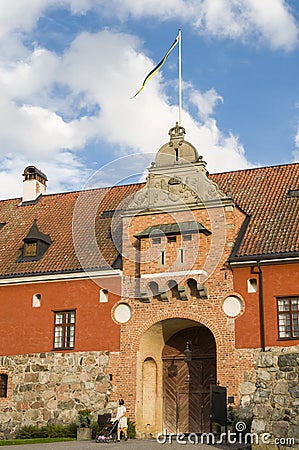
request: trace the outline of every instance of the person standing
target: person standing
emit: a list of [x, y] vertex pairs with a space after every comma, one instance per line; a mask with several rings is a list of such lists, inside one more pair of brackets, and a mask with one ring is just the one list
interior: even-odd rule
[[124, 439], [127, 440], [127, 423], [126, 408], [124, 405], [124, 401], [125, 400], [121, 399], [119, 401], [119, 405], [117, 409], [116, 418], [118, 420], [117, 439], [120, 442], [121, 431], [124, 435]]

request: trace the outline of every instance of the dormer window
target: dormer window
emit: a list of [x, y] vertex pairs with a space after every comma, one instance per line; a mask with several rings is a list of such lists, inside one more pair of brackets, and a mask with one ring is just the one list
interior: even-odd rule
[[37, 261], [41, 259], [52, 243], [50, 236], [43, 233], [39, 230], [35, 219], [34, 222], [27, 235], [23, 240], [24, 244], [22, 250], [22, 254], [18, 261], [19, 262], [33, 261]]

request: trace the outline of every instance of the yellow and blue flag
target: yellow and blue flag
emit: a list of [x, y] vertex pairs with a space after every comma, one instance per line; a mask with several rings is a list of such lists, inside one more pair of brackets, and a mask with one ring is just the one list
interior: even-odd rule
[[166, 60], [173, 49], [179, 42], [180, 36], [178, 35], [173, 43], [163, 58], [155, 68], [150, 72], [149, 73], [144, 80], [142, 86], [132, 98], [136, 97], [143, 89], [148, 81], [159, 71], [166, 61]]

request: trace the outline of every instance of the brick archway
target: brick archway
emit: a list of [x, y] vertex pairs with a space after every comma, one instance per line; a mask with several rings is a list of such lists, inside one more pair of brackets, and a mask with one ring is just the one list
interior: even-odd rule
[[[203, 300], [190, 302], [186, 308], [188, 302], [169, 302], [153, 301], [149, 303], [143, 303], [127, 300], [132, 309], [132, 318], [126, 323], [121, 325], [120, 353], [111, 359], [114, 382], [113, 398], [120, 396], [125, 398], [129, 413], [129, 417], [136, 422], [138, 434], [144, 436], [162, 431], [163, 423], [162, 384], [162, 376], [163, 370], [161, 353], [166, 339], [173, 333], [189, 326], [202, 325], [209, 329], [214, 337], [216, 345], [216, 353], [217, 381], [222, 385], [227, 386], [229, 395], [233, 395], [237, 402], [239, 397], [238, 388], [243, 379], [243, 366], [248, 364], [248, 358], [246, 352], [236, 349], [235, 344], [234, 321], [227, 318], [220, 307], [210, 300]], [[144, 412], [142, 408], [143, 398], [155, 389], [158, 391], [155, 418], [155, 423], [148, 426], [143, 421]], [[147, 393], [143, 393], [142, 379], [144, 370], [155, 371], [160, 384], [150, 387]], [[162, 327], [165, 322], [176, 324], [173, 330]], [[143, 362], [148, 358], [147, 366], [143, 368]], [[177, 326], [178, 320], [183, 326]], [[236, 366], [238, 361], [240, 367]]]
[[[179, 317], [173, 314], [167, 314], [168, 317], [158, 321], [150, 320], [141, 327], [135, 335], [131, 342], [131, 348], [132, 354], [136, 355], [136, 426], [138, 434], [143, 437], [156, 434], [162, 431], [164, 426], [163, 415], [164, 408], [163, 387], [164, 379], [162, 354], [166, 344], [172, 336], [181, 331], [196, 328], [201, 328], [206, 330], [214, 339], [213, 332], [197, 320], [190, 318], [190, 314], [184, 314], [185, 317]], [[152, 411], [150, 424], [148, 420], [149, 415], [148, 410], [149, 404]], [[144, 375], [151, 370], [151, 375], [150, 379]]]
[[131, 341], [131, 347], [132, 351], [138, 351], [140, 340], [144, 333], [154, 325], [159, 322], [169, 319], [184, 319], [191, 320], [197, 323], [201, 324], [210, 329], [214, 336], [216, 343], [217, 349], [223, 347], [224, 344], [223, 340], [223, 336], [213, 320], [208, 319], [206, 314], [201, 314], [197, 311], [187, 310], [181, 310], [179, 314], [175, 311], [167, 309], [167, 311], [161, 312], [160, 310], [158, 315], [151, 315], [148, 319], [143, 321], [137, 328]]

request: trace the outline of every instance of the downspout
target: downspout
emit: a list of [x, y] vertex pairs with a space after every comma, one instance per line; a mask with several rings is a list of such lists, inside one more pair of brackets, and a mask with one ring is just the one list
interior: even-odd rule
[[263, 274], [262, 270], [260, 266], [260, 261], [257, 261], [258, 274], [259, 280], [259, 309], [260, 329], [260, 338], [261, 348], [264, 353], [265, 350], [265, 324], [264, 305], [263, 284]]

